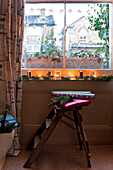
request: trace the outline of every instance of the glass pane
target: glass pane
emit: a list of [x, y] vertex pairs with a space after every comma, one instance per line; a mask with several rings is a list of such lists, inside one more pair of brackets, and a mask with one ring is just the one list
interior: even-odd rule
[[66, 68], [73, 68], [94, 69], [98, 69], [109, 68], [109, 55], [110, 57], [109, 48], [109, 14], [110, 4], [101, 4], [75, 3], [67, 3], [66, 6], [66, 58]]
[[23, 50], [22, 67], [25, 68], [63, 68], [63, 34], [64, 34], [63, 30], [64, 26], [64, 4], [62, 3], [38, 3], [34, 4], [30, 3], [31, 4], [27, 3], [25, 5], [25, 16], [24, 33], [24, 37]]

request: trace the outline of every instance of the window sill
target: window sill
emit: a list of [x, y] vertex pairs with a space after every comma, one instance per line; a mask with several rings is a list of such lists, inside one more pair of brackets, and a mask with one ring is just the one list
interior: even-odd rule
[[96, 77], [99, 76], [108, 76], [113, 75], [113, 69], [105, 69], [107, 70], [103, 69], [99, 69], [101, 70], [95, 69], [37, 69], [25, 68], [27, 69], [22, 68], [22, 75], [27, 75], [27, 72], [31, 71], [29, 72], [31, 72], [31, 76], [47, 76], [47, 72], [50, 71], [51, 71], [51, 75], [54, 76], [55, 76], [55, 75], [57, 71], [61, 73], [59, 74], [64, 77], [65, 76], [79, 76], [81, 70], [83, 72], [83, 76], [91, 76], [92, 72], [93, 74], [93, 71]]

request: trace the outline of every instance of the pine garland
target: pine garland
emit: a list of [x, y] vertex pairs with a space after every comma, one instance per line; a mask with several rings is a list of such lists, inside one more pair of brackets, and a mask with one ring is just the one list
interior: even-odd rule
[[71, 96], [61, 96], [53, 98], [52, 97], [53, 102], [51, 102], [47, 105], [49, 106], [59, 103], [64, 105], [65, 104], [69, 102], [72, 102], [74, 98], [73, 99], [73, 95], [69, 95]]

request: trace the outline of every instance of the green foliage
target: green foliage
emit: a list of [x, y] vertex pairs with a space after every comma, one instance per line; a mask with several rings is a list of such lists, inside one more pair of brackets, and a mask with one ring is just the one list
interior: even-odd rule
[[[111, 75], [109, 76], [100, 76], [96, 77], [96, 78], [92, 76], [93, 77], [89, 76], [85, 76], [84, 75], [83, 80], [93, 80], [98, 81], [96, 80], [104, 81], [108, 81], [113, 80], [113, 76]], [[32, 79], [37, 81], [41, 81], [42, 79], [41, 79], [37, 76], [32, 76]], [[43, 76], [42, 75], [43, 80], [50, 80], [53, 78], [48, 76], [47, 76]], [[27, 81], [30, 79], [25, 75], [22, 76], [23, 81]], [[70, 80], [70, 78], [65, 76], [66, 77], [61, 76], [61, 80]], [[79, 77], [77, 76], [74, 77], [76, 78], [74, 79], [79, 80]]]
[[54, 38], [54, 30], [52, 27], [50, 31], [49, 30], [46, 37], [44, 39], [44, 35], [42, 35], [41, 42], [41, 44], [40, 53], [36, 52], [38, 53], [35, 53], [33, 57], [42, 58], [47, 58], [45, 59], [49, 58], [52, 58], [52, 62], [53, 61], [61, 62], [60, 56], [61, 57], [63, 56], [58, 48], [55, 44], [56, 38]]
[[97, 76], [99, 77], [94, 78], [96, 77], [91, 77], [91, 80], [100, 81], [108, 81], [113, 80], [113, 76]]
[[40, 59], [43, 58], [47, 58], [45, 59], [50, 58], [52, 58], [52, 62], [53, 61], [61, 62], [61, 59], [62, 55], [60, 51], [61, 50], [56, 49], [58, 48], [52, 48], [54, 49], [50, 49], [49, 51], [40, 52], [42, 53], [37, 52], [32, 56], [39, 59], [40, 57]]
[[96, 14], [97, 16], [98, 17], [93, 16], [89, 16], [89, 20], [91, 24], [91, 27], [88, 28], [92, 30], [98, 31], [98, 34], [101, 40], [103, 40], [104, 43], [102, 47], [100, 48], [98, 48], [98, 50], [99, 52], [104, 54], [105, 57], [104, 58], [105, 63], [104, 66], [105, 68], [109, 68], [109, 4], [104, 4], [105, 3], [101, 4], [98, 4], [93, 7], [92, 8]]
[[28, 76], [24, 75], [22, 75], [22, 80], [24, 81], [28, 81], [29, 80]]
[[44, 41], [43, 43], [44, 39], [44, 35], [42, 34], [41, 42], [41, 46], [40, 51], [42, 54], [44, 47]]
[[86, 76], [82, 78], [85, 80], [90, 80], [91, 77], [90, 76]]
[[42, 76], [43, 80], [51, 80], [51, 77], [46, 76]]
[[77, 76], [75, 76], [75, 79], [78, 80], [80, 78]]
[[38, 55], [41, 53], [37, 52], [34, 54], [34, 58], [35, 56], [36, 58], [40, 56]]
[[7, 111], [6, 109], [2, 119], [0, 129], [0, 133], [10, 133], [14, 130], [13, 129], [17, 127], [16, 125], [15, 127], [16, 122], [12, 123], [7, 123], [6, 121]]
[[31, 78], [34, 80], [38, 81], [42, 80], [37, 76], [32, 76]]
[[69, 77], [65, 77], [61, 76], [61, 79], [64, 80], [70, 80]]
[[58, 103], [63, 104], [67, 104], [65, 103], [73, 101], [73, 96], [71, 95], [69, 96], [64, 96], [56, 97], [52, 99], [54, 101], [48, 104], [48, 106], [50, 106]]
[[113, 76], [111, 75], [109, 76], [99, 76], [95, 78], [96, 77], [90, 76], [86, 76], [82, 79], [87, 80], [101, 81], [108, 81], [113, 80]]
[[83, 58], [97, 58], [99, 63], [101, 60], [99, 52], [99, 50], [98, 50], [94, 53], [93, 53], [90, 51], [84, 50], [80, 50], [80, 51], [73, 54], [73, 57], [77, 57], [85, 59]]

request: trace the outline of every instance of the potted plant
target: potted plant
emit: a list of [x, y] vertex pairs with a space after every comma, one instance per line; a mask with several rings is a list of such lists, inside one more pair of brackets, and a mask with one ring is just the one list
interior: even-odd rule
[[7, 117], [7, 112], [9, 111], [5, 110], [5, 113], [2, 115], [0, 115], [0, 169], [1, 169], [5, 160], [5, 157], [7, 152], [10, 148], [14, 137], [14, 128], [18, 126], [18, 125], [14, 119], [13, 118], [12, 123], [8, 123], [10, 122], [6, 119]]

